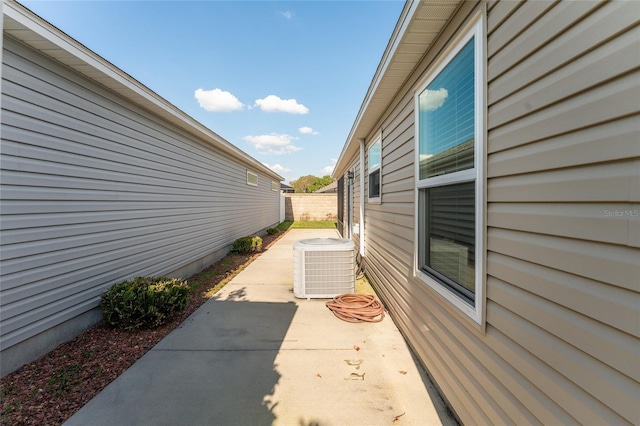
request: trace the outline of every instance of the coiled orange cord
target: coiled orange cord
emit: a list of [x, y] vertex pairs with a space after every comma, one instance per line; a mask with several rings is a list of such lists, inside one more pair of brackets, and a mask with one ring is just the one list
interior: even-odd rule
[[383, 306], [373, 295], [365, 294], [357, 294], [353, 293], [339, 295], [335, 297], [330, 301], [326, 302], [326, 306], [333, 312], [335, 316], [342, 320], [355, 323], [362, 322], [379, 322], [383, 320], [385, 310]]

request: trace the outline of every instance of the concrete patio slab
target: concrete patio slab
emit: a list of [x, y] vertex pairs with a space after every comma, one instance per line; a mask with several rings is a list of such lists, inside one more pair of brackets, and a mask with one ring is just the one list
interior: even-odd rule
[[270, 252], [270, 249], [253, 262], [234, 279], [237, 284], [264, 284], [293, 285], [293, 273], [292, 268], [286, 266], [278, 263], [281, 259], [278, 257], [271, 257], [267, 259], [262, 259], [263, 256]]
[[380, 323], [351, 324], [337, 319], [320, 299], [295, 299], [292, 289], [293, 243], [299, 239], [336, 236], [335, 230], [291, 230], [222, 289], [214, 298], [204, 305], [64, 424], [69, 425], [385, 425], [431, 425], [455, 423], [423, 371], [415, 361], [401, 334], [388, 316]]
[[[272, 410], [277, 424], [282, 425], [316, 424], [321, 425], [440, 425], [440, 419], [430, 403], [423, 384], [414, 364], [410, 367], [389, 357], [384, 357], [376, 351], [334, 350], [297, 351], [281, 350], [275, 360], [277, 370], [281, 377], [268, 401], [268, 405]], [[421, 397], [426, 398], [422, 403], [418, 402]], [[401, 370], [406, 367], [410, 370]], [[398, 421], [393, 421], [398, 416]]]

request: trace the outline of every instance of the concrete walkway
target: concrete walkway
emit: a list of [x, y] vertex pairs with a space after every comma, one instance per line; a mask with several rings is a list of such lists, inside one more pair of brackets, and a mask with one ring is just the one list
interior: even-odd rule
[[416, 364], [403, 338], [388, 315], [381, 323], [352, 324], [337, 319], [325, 306], [325, 300], [296, 299], [293, 294], [293, 243], [299, 239], [338, 236], [334, 230], [291, 230], [229, 283], [216, 297], [204, 305], [64, 424], [71, 425], [288, 425], [424, 425], [455, 424], [422, 371]]

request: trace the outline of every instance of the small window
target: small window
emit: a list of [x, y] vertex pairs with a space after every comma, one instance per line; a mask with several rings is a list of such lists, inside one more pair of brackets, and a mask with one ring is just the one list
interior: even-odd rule
[[279, 191], [280, 187], [280, 183], [275, 181], [272, 181], [272, 188], [271, 186], [272, 191]]
[[380, 203], [381, 199], [381, 137], [379, 137], [368, 147], [368, 192], [369, 202]]
[[429, 74], [426, 81], [416, 93], [416, 176], [418, 229], [416, 237], [417, 247], [417, 276], [478, 323], [482, 322], [482, 214], [483, 200], [482, 171], [484, 119], [483, 96], [483, 69], [482, 21], [478, 20], [460, 40], [442, 63]]
[[258, 178], [257, 174], [253, 173], [254, 172], [247, 171], [247, 181], [246, 179], [247, 185], [256, 186], [258, 185]]

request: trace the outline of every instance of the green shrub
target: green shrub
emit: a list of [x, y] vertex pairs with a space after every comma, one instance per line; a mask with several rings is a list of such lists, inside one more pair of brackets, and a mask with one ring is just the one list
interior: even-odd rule
[[246, 254], [257, 251], [260, 251], [262, 246], [262, 239], [258, 236], [249, 236], [245, 237], [241, 237], [234, 241], [231, 251], [235, 253], [242, 254]]
[[180, 280], [163, 277], [137, 277], [132, 280], [125, 281], [113, 286], [106, 292], [101, 295], [100, 307], [102, 312], [103, 320], [108, 324], [114, 327], [129, 330], [141, 328], [153, 328], [162, 324], [173, 314], [185, 310], [189, 289], [186, 283]]
[[266, 229], [266, 233], [270, 235], [274, 235], [280, 232], [278, 228], [277, 227], [274, 227]]
[[251, 237], [242, 237], [235, 240], [232, 246], [232, 252], [241, 254], [243, 253], [247, 253], [251, 251]]
[[251, 240], [252, 243], [251, 248], [252, 246], [252, 251], [260, 251], [262, 247], [262, 238], [258, 236], [253, 236]]

